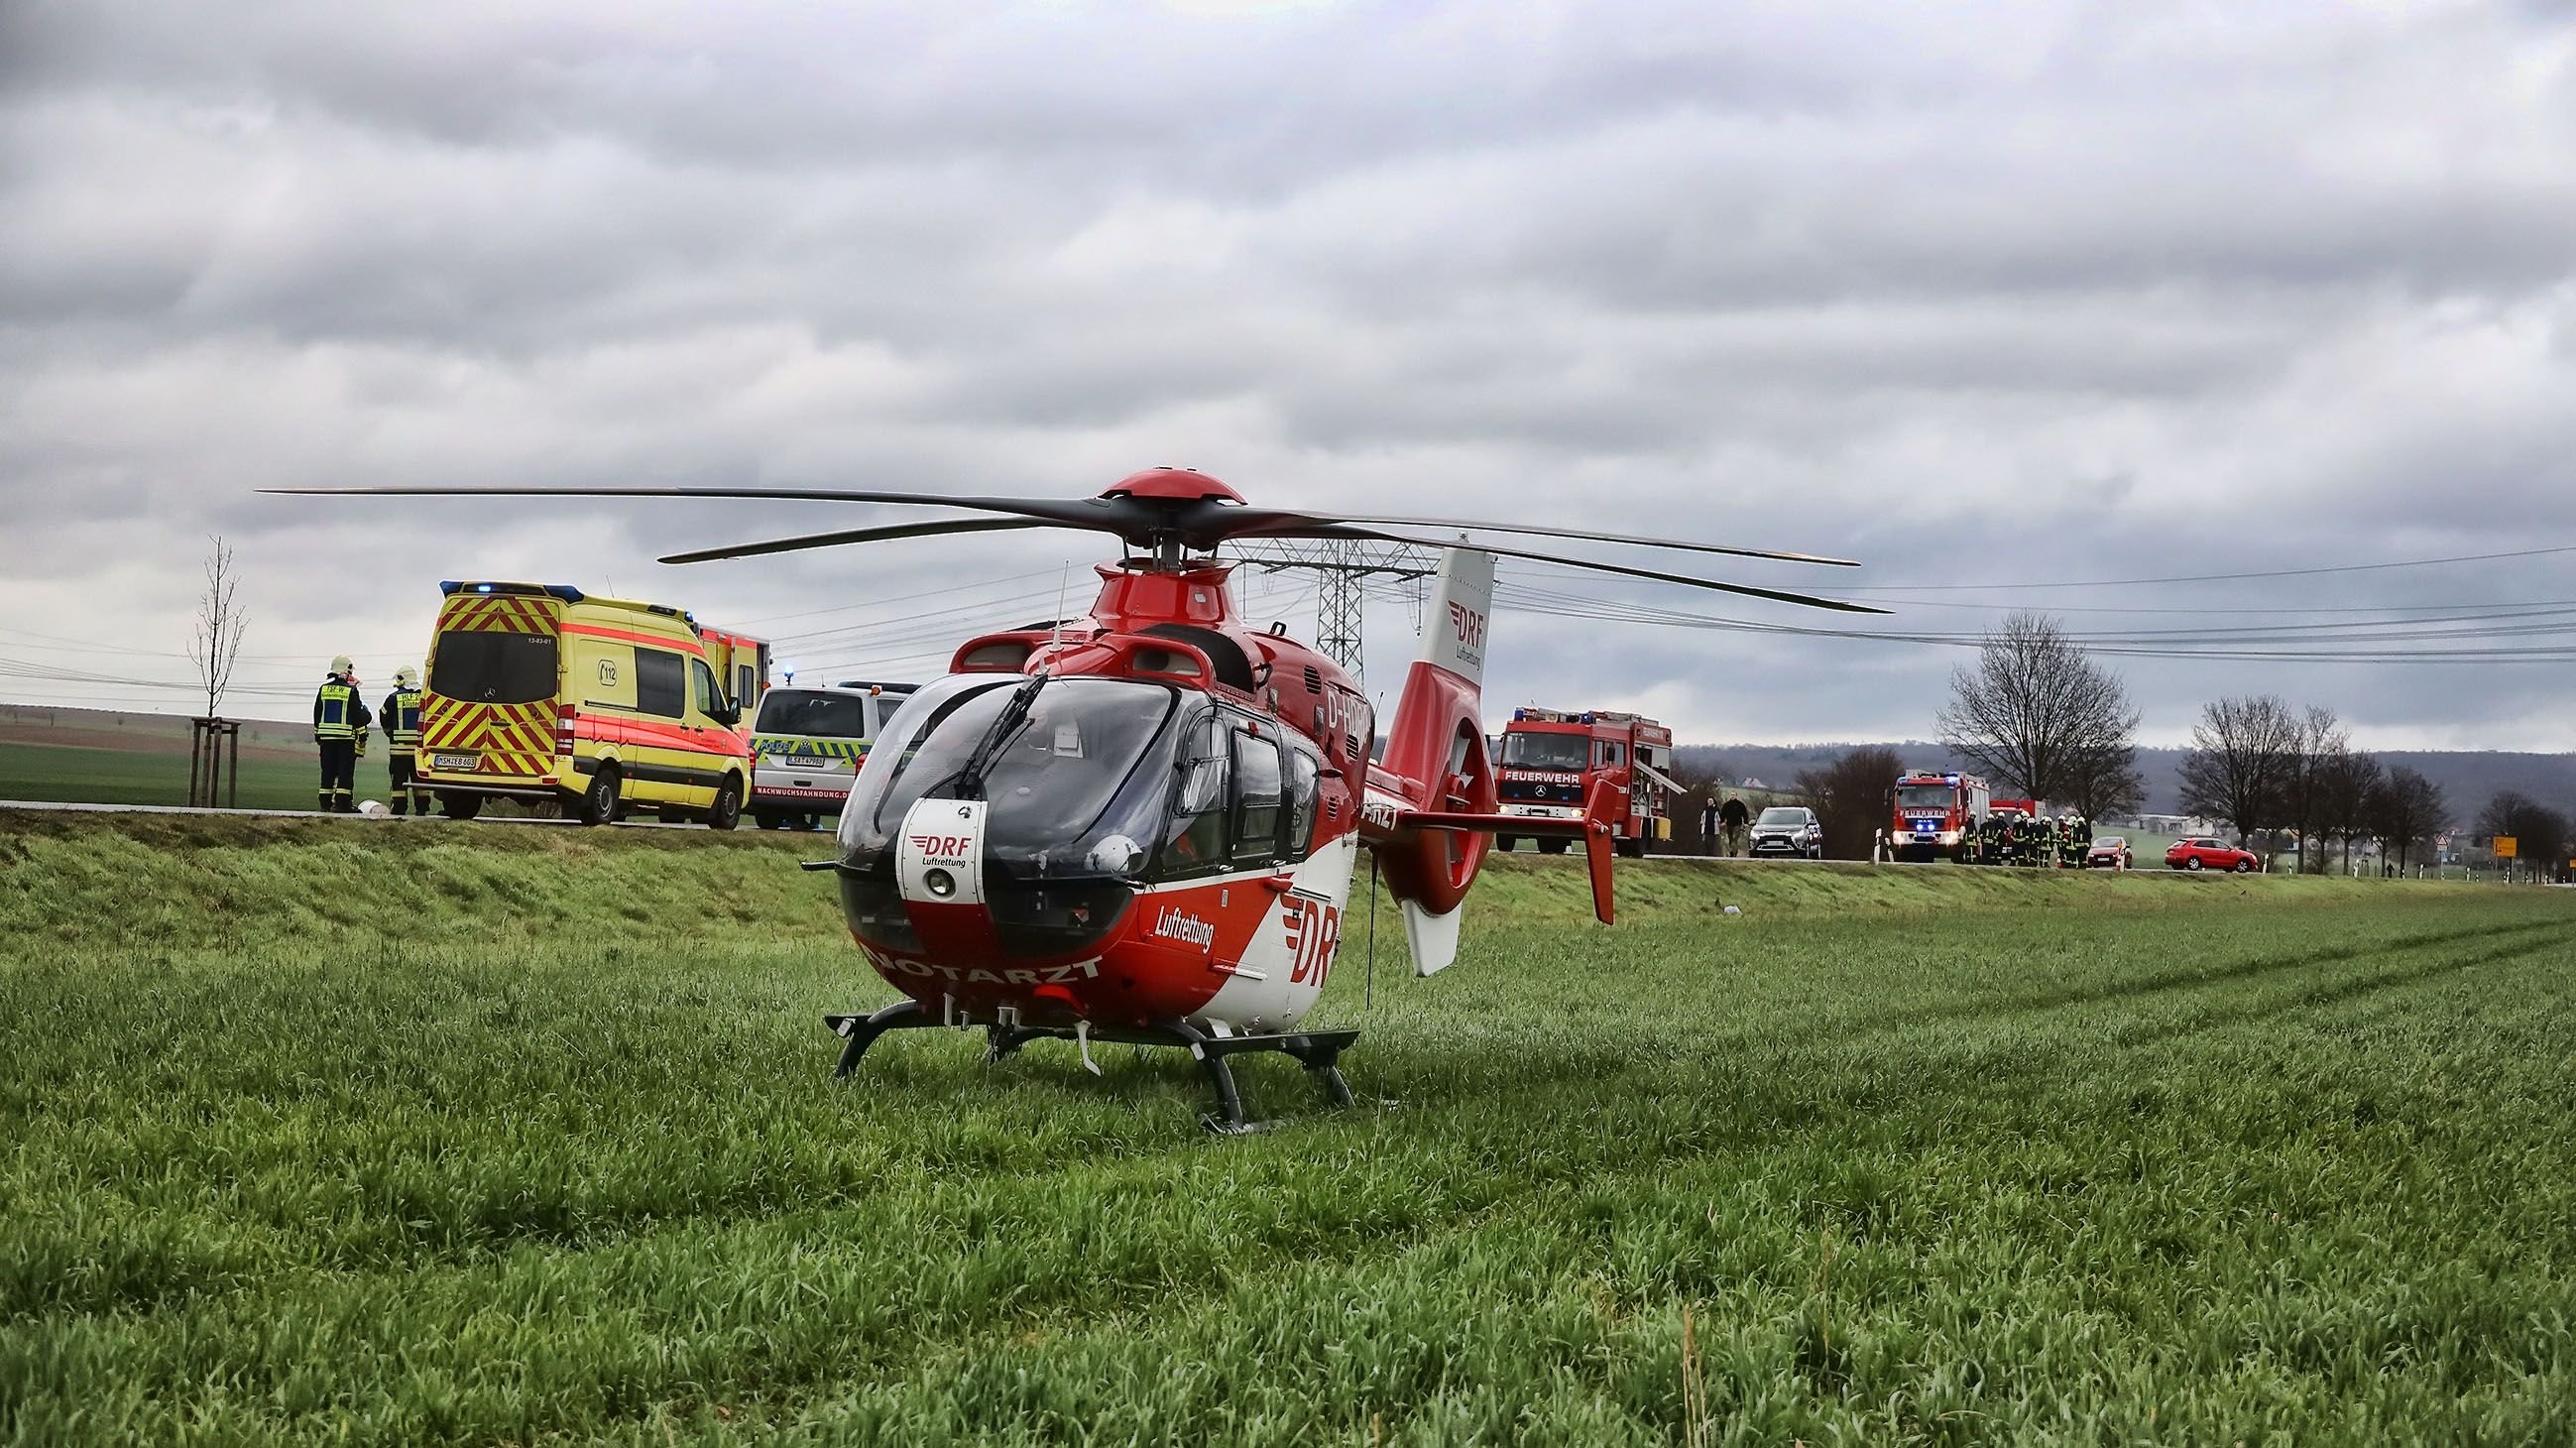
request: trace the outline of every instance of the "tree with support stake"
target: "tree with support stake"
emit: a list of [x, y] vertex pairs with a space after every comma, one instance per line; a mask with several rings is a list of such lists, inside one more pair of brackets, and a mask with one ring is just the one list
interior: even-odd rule
[[246, 610], [239, 601], [240, 575], [233, 551], [220, 535], [213, 535], [204, 569], [206, 585], [199, 602], [191, 654], [206, 700], [204, 714], [191, 720], [191, 759], [187, 805], [200, 808], [237, 807], [239, 722], [222, 718], [222, 705], [239, 655], [246, 626]]

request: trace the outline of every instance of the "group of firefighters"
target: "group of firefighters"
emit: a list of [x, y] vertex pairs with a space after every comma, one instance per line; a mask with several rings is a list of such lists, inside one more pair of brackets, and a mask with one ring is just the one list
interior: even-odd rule
[[332, 813], [355, 813], [354, 780], [356, 761], [364, 756], [372, 728], [381, 728], [389, 741], [389, 806], [392, 814], [404, 815], [408, 808], [424, 816], [430, 812], [430, 793], [418, 785], [416, 764], [423, 696], [416, 669], [406, 665], [395, 672], [395, 688], [372, 713], [363, 701], [353, 661], [346, 655], [335, 657], [313, 704], [313, 732], [319, 753], [321, 778], [318, 809]]
[[2078, 816], [2039, 818], [2016, 811], [1993, 812], [1973, 826], [1973, 862], [2000, 865], [2082, 867], [2093, 840], [2093, 829], [2088, 819]]

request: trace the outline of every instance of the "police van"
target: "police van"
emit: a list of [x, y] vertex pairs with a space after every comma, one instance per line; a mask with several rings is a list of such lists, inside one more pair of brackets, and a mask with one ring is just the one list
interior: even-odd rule
[[751, 736], [755, 765], [751, 811], [763, 829], [815, 828], [825, 815], [838, 815], [859, 767], [886, 721], [916, 689], [917, 685], [853, 680], [829, 687], [773, 687], [762, 699]]
[[[447, 582], [430, 653], [418, 750], [418, 780], [439, 796], [444, 813], [471, 820], [489, 799], [556, 802], [585, 824], [607, 824], [632, 806], [654, 810], [666, 818], [700, 819], [717, 829], [733, 829], [750, 794], [752, 752], [740, 729], [744, 711], [727, 685], [758, 687], [745, 671], [728, 681], [713, 660], [704, 632], [687, 612], [666, 605], [593, 596], [568, 585], [491, 582]], [[714, 661], [740, 651], [730, 647], [712, 654]]]

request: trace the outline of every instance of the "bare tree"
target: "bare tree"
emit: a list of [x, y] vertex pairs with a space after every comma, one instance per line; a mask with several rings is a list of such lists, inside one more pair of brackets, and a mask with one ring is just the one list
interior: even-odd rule
[[1672, 818], [1676, 845], [1698, 853], [1717, 853], [1713, 832], [1702, 828], [1703, 819], [1714, 807], [1722, 794], [1723, 772], [1675, 762], [1670, 774], [1684, 789], [1668, 797], [1668, 807]]
[[241, 579], [233, 551], [220, 535], [213, 535], [204, 568], [206, 587], [199, 601], [191, 656], [206, 696], [205, 718], [218, 718], [243, 640], [247, 615], [238, 598]]
[[2065, 795], [2073, 781], [2069, 774], [2089, 752], [2128, 743], [2139, 720], [2118, 677], [2098, 667], [2045, 614], [2014, 613], [1984, 639], [1977, 668], [1954, 671], [1951, 699], [1938, 716], [1943, 744], [2003, 786], [2003, 793], [2037, 799]]
[[2488, 836], [2512, 836], [2518, 841], [2517, 857], [2533, 870], [2554, 876], [2560, 862], [2566, 859], [2571, 824], [2567, 817], [2512, 789], [2497, 792], [2475, 821], [2476, 833]]
[[2341, 843], [2343, 868], [2349, 869], [2353, 843], [2371, 835], [2371, 809], [2373, 794], [2383, 786], [2383, 772], [2376, 758], [2366, 753], [2347, 750], [2329, 759], [2319, 774], [2320, 829]]
[[2068, 765], [2061, 795], [2085, 820], [2098, 821], [2110, 814], [2134, 812], [2143, 806], [2147, 784], [2135, 763], [2136, 745], [2124, 739], [2114, 742], [2079, 745]]
[[2418, 850], [2451, 825], [2451, 815], [2443, 791], [2420, 773], [2401, 766], [2391, 768], [2379, 789], [2372, 796], [2371, 816], [2373, 832], [2381, 839], [2385, 851], [2395, 856], [2397, 867], [2402, 873]]
[[1875, 831], [1889, 826], [1893, 816], [1892, 794], [1904, 766], [1895, 752], [1880, 746], [1850, 750], [1829, 766], [1799, 772], [1793, 790], [1817, 815], [1827, 858], [1861, 860], [1869, 858]]
[[[2301, 873], [2323, 873], [2325, 797], [2336, 761], [2350, 755], [2350, 740], [2332, 710], [2312, 705], [2297, 723], [2295, 740], [2282, 772], [2280, 809], [2275, 822], [2290, 829], [2295, 837]], [[2313, 838], [2320, 847], [2312, 851], [2308, 844]]]
[[2229, 820], [2241, 845], [2278, 818], [2287, 770], [2297, 748], [2303, 723], [2277, 695], [2215, 700], [2206, 706], [2179, 771], [2184, 811]]

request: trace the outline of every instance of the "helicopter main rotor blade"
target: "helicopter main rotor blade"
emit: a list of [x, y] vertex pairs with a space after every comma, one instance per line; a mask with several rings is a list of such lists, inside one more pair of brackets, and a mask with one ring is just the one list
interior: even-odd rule
[[680, 553], [657, 559], [662, 564], [682, 564], [776, 554], [822, 547], [910, 538], [1011, 530], [1027, 530], [1071, 526], [1047, 521], [1020, 519], [968, 519], [840, 531]]
[[[564, 488], [389, 486], [385, 487], [260, 489], [265, 493], [302, 496], [370, 496], [626, 498], [813, 501], [931, 507], [1006, 515], [1011, 522], [972, 527], [956, 522], [847, 530], [672, 556], [672, 562], [752, 556], [833, 545], [1014, 527], [1063, 527], [1112, 533], [1132, 547], [1180, 546], [1209, 552], [1237, 537], [1332, 538], [1443, 548], [1449, 543], [1382, 531], [1377, 523], [1513, 533], [1777, 560], [1852, 566], [1848, 560], [1647, 537], [1516, 525], [1421, 519], [1337, 519], [1326, 515], [1252, 507], [1208, 498], [1142, 498], [1117, 492], [1079, 501], [873, 490], [624, 486]], [[1804, 594], [1717, 581], [1548, 553], [1475, 545], [1499, 555], [1839, 611], [1882, 614], [1887, 610]]]
[[1295, 536], [1281, 531], [1283, 527], [1352, 526], [1402, 526], [1516, 534], [1768, 560], [1847, 567], [1860, 566], [1853, 560], [1791, 552], [1709, 544], [1684, 540], [1538, 526], [1449, 519], [1387, 516], [1329, 516], [1279, 509], [1229, 509], [1223, 519], [1234, 537]]
[[345, 488], [272, 488], [256, 490], [268, 494], [312, 496], [428, 496], [451, 497], [605, 497], [815, 501], [945, 507], [965, 511], [1003, 513], [1065, 526], [1117, 532], [1133, 527], [1133, 521], [1106, 499], [1064, 500], [1026, 499], [971, 495], [953, 496], [911, 492], [811, 489], [673, 487], [589, 487], [549, 488], [420, 486]]
[[1724, 582], [1561, 555], [1500, 547], [1487, 544], [1405, 536], [1367, 527], [1337, 525], [1279, 535], [1357, 541], [1391, 542], [1438, 550], [1461, 547], [1516, 559], [1546, 563], [1829, 610], [1866, 614], [1889, 614], [1889, 609], [1812, 595]]

